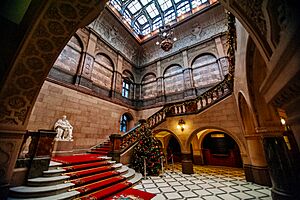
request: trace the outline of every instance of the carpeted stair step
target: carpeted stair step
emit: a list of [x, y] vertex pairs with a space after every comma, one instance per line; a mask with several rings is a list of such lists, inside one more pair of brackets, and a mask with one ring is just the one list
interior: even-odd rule
[[80, 154], [82, 155], [65, 156], [61, 156], [53, 157], [51, 160], [53, 161], [62, 163], [63, 166], [68, 165], [82, 164], [87, 163], [102, 161], [103, 161], [103, 159], [96, 155], [90, 154]]
[[97, 200], [95, 199], [99, 200], [101, 199], [101, 200], [115, 194], [116, 193], [120, 192], [130, 187], [132, 184], [125, 181], [120, 183], [114, 184], [114, 186], [113, 187], [109, 187], [101, 190], [99, 190], [93, 193], [77, 198], [75, 199], [78, 200], [92, 200], [90, 199]]
[[42, 197], [54, 195], [66, 192], [75, 184], [72, 183], [64, 183], [55, 185], [47, 186], [43, 186], [39, 187], [31, 186], [21, 186], [10, 188], [9, 193], [11, 198], [12, 197], [24, 198], [38, 197]]
[[105, 151], [110, 151], [110, 147], [107, 147], [103, 146], [101, 147], [97, 147], [92, 149]]
[[[69, 182], [74, 183], [76, 186], [86, 184], [93, 183], [91, 182], [103, 180], [114, 176], [118, 176], [122, 174], [122, 176], [127, 177], [129, 177], [130, 176], [126, 174], [128, 173], [130, 169], [126, 166], [123, 165], [120, 169], [113, 171], [104, 172], [100, 174], [93, 175], [80, 178], [71, 180], [67, 182]], [[133, 174], [134, 176], [134, 173]]]
[[124, 181], [126, 180], [126, 178], [121, 176], [117, 176], [113, 177], [103, 180], [91, 183], [92, 184], [85, 185], [77, 188], [71, 189], [80, 192], [81, 195], [89, 193], [94, 191], [97, 190], [103, 189], [111, 186]]
[[103, 155], [108, 155], [108, 151], [97, 150], [95, 149], [91, 149], [88, 153], [96, 154]]
[[99, 167], [83, 170], [72, 172], [65, 173], [62, 175], [69, 176], [72, 178], [87, 176], [89, 175], [96, 174], [108, 171], [111, 171], [115, 169], [123, 167], [121, 163], [116, 163], [118, 164], [115, 164], [111, 166], [105, 166]]
[[96, 181], [103, 180], [107, 178], [110, 178], [111, 177], [120, 175], [120, 173], [116, 171], [109, 171], [105, 172], [98, 174], [84, 177], [68, 181], [76, 185], [77, 186], [91, 183]]
[[114, 164], [117, 162], [115, 161], [99, 161], [101, 162], [97, 162], [82, 164], [69, 166], [63, 167], [61, 168], [64, 169], [68, 172], [70, 171], [74, 171], [86, 169], [96, 167], [104, 166]]
[[40, 177], [28, 179], [27, 184], [29, 186], [46, 186], [58, 184], [63, 183], [68, 179], [71, 177], [69, 176], [55, 176], [53, 177]]
[[79, 195], [81, 193], [77, 191], [68, 191], [60, 194], [58, 194], [45, 197], [35, 197], [29, 198], [19, 197], [21, 198], [8, 197], [8, 199], [6, 200], [25, 200], [23, 199], [28, 200], [67, 200], [72, 199]]

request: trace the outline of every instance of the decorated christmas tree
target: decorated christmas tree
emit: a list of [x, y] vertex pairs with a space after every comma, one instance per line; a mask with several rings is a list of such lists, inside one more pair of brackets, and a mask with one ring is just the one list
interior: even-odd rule
[[161, 146], [158, 140], [154, 137], [153, 136], [150, 129], [144, 126], [138, 130], [142, 131], [141, 132], [141, 137], [139, 141], [139, 142], [134, 149], [134, 151], [131, 160], [131, 164], [134, 169], [138, 172], [144, 174], [144, 157], [146, 160], [146, 169], [147, 175], [159, 175], [159, 171], [161, 170], [161, 155], [162, 157], [163, 153], [161, 150]]

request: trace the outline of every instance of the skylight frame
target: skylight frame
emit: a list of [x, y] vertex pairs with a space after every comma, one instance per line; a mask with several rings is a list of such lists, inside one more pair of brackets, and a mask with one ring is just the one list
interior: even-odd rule
[[[201, 5], [205, 4], [209, 5], [209, 0], [110, 0], [109, 4], [114, 12], [118, 12], [119, 15], [123, 16], [122, 19], [127, 22], [135, 36], [138, 36], [142, 38], [147, 35], [157, 30], [161, 26], [168, 24], [172, 24], [177, 22], [181, 20], [179, 17], [188, 13], [191, 14], [195, 13], [194, 9]], [[144, 16], [142, 21], [139, 17]], [[198, 11], [199, 9], [195, 10]]]

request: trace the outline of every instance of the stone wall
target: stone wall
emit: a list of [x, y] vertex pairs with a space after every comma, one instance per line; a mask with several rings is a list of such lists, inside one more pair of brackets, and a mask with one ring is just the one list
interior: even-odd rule
[[[190, 153], [190, 145], [194, 137], [197, 137], [197, 134], [202, 131], [208, 129], [213, 129], [223, 131], [231, 136], [236, 142], [239, 146], [241, 154], [244, 164], [249, 163], [248, 150], [242, 128], [238, 119], [238, 114], [237, 109], [235, 105], [235, 101], [234, 96], [229, 96], [223, 100], [198, 114], [181, 116], [175, 117], [170, 117], [166, 119], [166, 121], [155, 128], [155, 132], [166, 131], [166, 130], [174, 135], [179, 139], [181, 146], [181, 151], [184, 153]], [[186, 122], [184, 131], [177, 129], [177, 124], [180, 119], [182, 119]]]
[[100, 143], [108, 139], [109, 135], [113, 133], [119, 133], [120, 125], [120, 118], [125, 112], [129, 112], [133, 117], [134, 123], [138, 120], [136, 111], [98, 98], [54, 83], [47, 81], [46, 80], [40, 92], [30, 117], [27, 129], [29, 130], [46, 129], [53, 129], [53, 126], [57, 119], [61, 118], [65, 114], [74, 128], [73, 130], [74, 142], [74, 149], [84, 149]]

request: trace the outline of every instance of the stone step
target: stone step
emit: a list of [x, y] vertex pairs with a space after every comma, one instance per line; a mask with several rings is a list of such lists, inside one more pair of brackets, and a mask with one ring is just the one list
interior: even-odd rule
[[52, 177], [40, 177], [29, 179], [28, 180], [27, 185], [30, 186], [47, 186], [63, 183], [65, 183], [63, 182], [70, 178], [70, 176], [54, 176]]
[[62, 165], [62, 163], [53, 161], [50, 161], [49, 168], [47, 169], [57, 169], [61, 167]]
[[[59, 194], [49, 196], [45, 197], [26, 198], [26, 199], [27, 200], [69, 200], [73, 199], [78, 195], [81, 193], [77, 191], [69, 191], [67, 192], [66, 192]], [[24, 200], [25, 198], [23, 197], [19, 198], [10, 197], [9, 196], [7, 200]]]
[[21, 186], [10, 188], [10, 196], [12, 197], [25, 198], [40, 197], [44, 197], [59, 194], [66, 192], [73, 186], [76, 184], [70, 183], [63, 183], [61, 184], [54, 185], [48, 186], [42, 186], [38, 187], [32, 186]]
[[127, 166], [123, 165], [120, 169], [116, 170], [118, 172], [122, 174], [127, 172], [129, 169]]
[[133, 184], [134, 185], [135, 185], [141, 181], [143, 177], [141, 173], [135, 173], [135, 176], [126, 182], [129, 182]]
[[121, 175], [127, 179], [133, 178], [135, 174], [135, 170], [134, 170], [130, 168], [129, 168], [127, 172], [127, 173]]
[[112, 168], [116, 169], [120, 169], [123, 165], [122, 163], [117, 163], [113, 165], [112, 164]]
[[44, 171], [43, 174], [44, 177], [49, 177], [52, 176], [50, 177], [57, 176], [58, 176], [67, 171], [64, 169], [49, 169], [51, 170]]
[[97, 158], [101, 158], [107, 160], [112, 160], [112, 157], [104, 156], [100, 156]]

